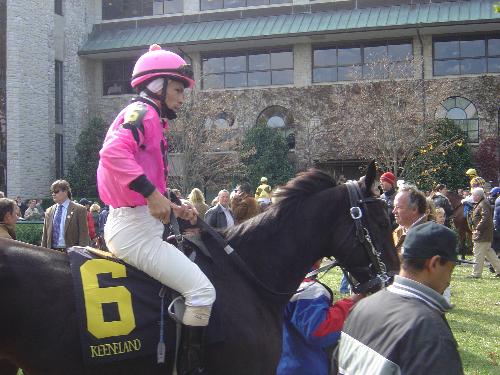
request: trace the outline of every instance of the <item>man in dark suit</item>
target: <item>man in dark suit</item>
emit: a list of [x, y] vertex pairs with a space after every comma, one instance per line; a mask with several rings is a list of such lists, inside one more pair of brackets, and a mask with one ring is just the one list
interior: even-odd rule
[[229, 208], [229, 192], [226, 190], [221, 190], [218, 194], [218, 204], [207, 211], [205, 215], [205, 221], [211, 226], [215, 228], [224, 229], [232, 227], [234, 224], [234, 216], [232, 212]]
[[57, 180], [51, 186], [51, 191], [53, 199], [56, 204], [48, 208], [46, 212], [41, 245], [46, 247], [65, 252], [67, 248], [74, 246], [88, 246], [90, 241], [85, 207], [71, 201], [71, 189], [69, 183], [64, 180]]

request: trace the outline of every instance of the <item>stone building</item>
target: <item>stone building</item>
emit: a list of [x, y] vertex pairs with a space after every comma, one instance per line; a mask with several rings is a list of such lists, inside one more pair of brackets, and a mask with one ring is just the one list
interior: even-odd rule
[[[134, 62], [153, 42], [186, 56], [193, 64], [197, 87], [188, 106], [193, 113], [204, 113], [219, 127], [226, 127], [236, 134], [260, 121], [281, 129], [290, 140], [291, 151], [299, 165], [314, 162], [350, 177], [356, 174], [363, 155], [359, 152], [340, 152], [335, 144], [322, 143], [320, 148], [310, 144], [306, 132], [309, 125], [336, 133], [336, 119], [339, 115], [338, 97], [355, 93], [354, 77], [371, 80], [365, 70], [373, 57], [385, 57], [397, 66], [407, 57], [419, 57], [424, 64], [418, 73], [432, 94], [425, 97], [423, 116], [447, 117], [458, 122], [474, 146], [487, 137], [498, 137], [500, 98], [500, 13], [495, 13], [492, 0], [444, 2], [429, 0], [158, 0], [61, 0], [57, 1], [7, 0], [7, 7], [7, 181], [9, 194], [45, 195], [50, 182], [65, 171], [74, 158], [74, 147], [79, 133], [91, 117], [98, 116], [110, 121], [131, 97], [130, 77]], [[363, 137], [352, 123], [348, 137]], [[384, 77], [375, 77], [383, 85]]]
[[6, 44], [5, 40], [6, 26], [6, 0], [0, 0], [0, 190], [5, 190], [6, 174], [6, 109], [5, 105], [6, 91]]

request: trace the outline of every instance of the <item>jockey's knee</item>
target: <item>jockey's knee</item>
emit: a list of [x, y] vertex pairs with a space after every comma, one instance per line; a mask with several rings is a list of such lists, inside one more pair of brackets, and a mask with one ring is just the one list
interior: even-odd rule
[[183, 324], [193, 326], [207, 326], [210, 318], [212, 306], [215, 301], [216, 295], [215, 289], [207, 277], [208, 284], [195, 290], [195, 291], [184, 293], [184, 296], [186, 300], [186, 309], [183, 318]]

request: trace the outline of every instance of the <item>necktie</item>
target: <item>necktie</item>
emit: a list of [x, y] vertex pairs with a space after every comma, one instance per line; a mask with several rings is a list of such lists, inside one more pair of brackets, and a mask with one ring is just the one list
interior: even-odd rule
[[60, 226], [62, 218], [62, 214], [63, 210], [61, 205], [57, 205], [57, 211], [54, 218], [52, 232], [52, 247], [57, 247], [59, 241], [60, 231]]

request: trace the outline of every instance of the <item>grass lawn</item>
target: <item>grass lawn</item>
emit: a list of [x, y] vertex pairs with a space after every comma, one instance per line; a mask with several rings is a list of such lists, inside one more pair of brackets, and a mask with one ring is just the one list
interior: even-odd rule
[[[452, 277], [452, 302], [456, 307], [446, 316], [458, 343], [461, 357], [466, 375], [500, 375], [500, 279], [496, 278], [485, 267], [482, 279], [467, 279], [466, 277], [471, 271], [471, 266], [457, 266]], [[336, 269], [323, 276], [322, 281], [329, 285], [338, 299], [338, 288], [340, 284], [341, 274], [340, 270]], [[429, 375], [446, 375], [444, 374], [425, 374]], [[22, 375], [22, 371], [17, 374]]]
[[[451, 284], [452, 290], [452, 302], [455, 306], [453, 310], [447, 314], [447, 319], [458, 343], [464, 369], [466, 375], [500, 375], [500, 278], [495, 278], [485, 267], [482, 279], [467, 279], [466, 276], [471, 273], [471, 266], [457, 266], [454, 271]], [[341, 274], [340, 270], [333, 270], [323, 277], [322, 281], [329, 285], [334, 293], [338, 294], [338, 288], [340, 284]]]

